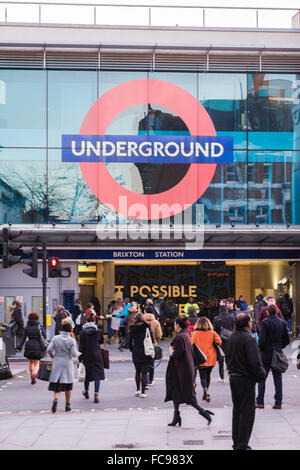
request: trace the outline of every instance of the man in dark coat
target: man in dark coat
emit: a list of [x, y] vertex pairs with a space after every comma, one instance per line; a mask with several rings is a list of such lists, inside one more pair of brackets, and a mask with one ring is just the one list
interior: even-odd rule
[[236, 318], [236, 328], [227, 341], [227, 353], [226, 358], [230, 379], [230, 383], [233, 405], [232, 433], [233, 445], [233, 450], [251, 450], [249, 443], [255, 417], [255, 384], [266, 378], [257, 344], [251, 332], [252, 324], [251, 316], [247, 313], [239, 313]]
[[24, 323], [20, 306], [20, 303], [17, 301], [13, 301], [10, 308], [12, 311], [11, 316], [10, 325], [14, 324], [15, 328], [16, 340], [16, 347], [18, 350], [23, 336], [24, 324]]
[[83, 394], [87, 400], [89, 397], [89, 382], [94, 382], [94, 403], [99, 403], [98, 397], [100, 386], [100, 381], [105, 379], [103, 360], [100, 347], [104, 342], [102, 330], [98, 328], [95, 322], [97, 317], [94, 315], [89, 315], [88, 322], [84, 324], [80, 334], [79, 351], [82, 352], [82, 356], [80, 360], [82, 360], [85, 367], [85, 377], [84, 386], [85, 388]]
[[[272, 357], [274, 348], [275, 350], [280, 351], [290, 343], [289, 334], [286, 322], [278, 317], [276, 305], [271, 305], [267, 307], [268, 316], [262, 323], [259, 338], [259, 347], [262, 353], [262, 360], [264, 368], [266, 371], [266, 378], [258, 384], [257, 408], [264, 408], [264, 404], [265, 382], [268, 374], [271, 368]], [[272, 370], [275, 389], [275, 403], [272, 409], [281, 409], [282, 401], [282, 373]]]

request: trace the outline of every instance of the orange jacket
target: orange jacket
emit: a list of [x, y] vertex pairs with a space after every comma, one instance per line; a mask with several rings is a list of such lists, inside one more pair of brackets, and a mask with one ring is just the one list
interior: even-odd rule
[[195, 329], [191, 339], [193, 345], [195, 343], [201, 350], [205, 354], [207, 361], [199, 367], [206, 366], [215, 366], [217, 361], [217, 355], [213, 344], [214, 342], [219, 345], [221, 345], [222, 341], [218, 334], [213, 330], [201, 330]]

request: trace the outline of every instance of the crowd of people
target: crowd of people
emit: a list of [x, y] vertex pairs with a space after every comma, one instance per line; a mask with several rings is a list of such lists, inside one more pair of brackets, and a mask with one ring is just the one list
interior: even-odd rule
[[[233, 298], [221, 299], [210, 299], [205, 310], [200, 308], [198, 303], [192, 296], [186, 304], [182, 315], [178, 315], [176, 303], [162, 295], [156, 300], [149, 297], [140, 306], [129, 298], [111, 300], [104, 317], [100, 312], [100, 304], [95, 308], [96, 301], [89, 302], [84, 311], [80, 299], [76, 300], [73, 315], [62, 305], [58, 306], [53, 316], [55, 323], [55, 334], [49, 345], [37, 313], [29, 313], [26, 327], [18, 325], [18, 350], [21, 351], [25, 343], [24, 355], [29, 361], [31, 384], [35, 384], [41, 360], [47, 352], [53, 360], [48, 389], [54, 393], [51, 411], [55, 414], [60, 393], [65, 392], [65, 411], [71, 411], [71, 399], [74, 377], [73, 358], [83, 363], [85, 370], [83, 397], [89, 400], [89, 383], [94, 382], [94, 403], [99, 403], [100, 382], [105, 379], [103, 356], [100, 350], [104, 348], [103, 319], [108, 319], [110, 323], [108, 330], [108, 344], [114, 338], [120, 341], [119, 350], [127, 348], [131, 351], [135, 371], [136, 397], [147, 398], [146, 392], [154, 383], [155, 351], [163, 337], [171, 337], [168, 366], [166, 373], [166, 401], [172, 400], [174, 407], [174, 416], [170, 426], [181, 425], [182, 420], [179, 408], [182, 403], [191, 404], [210, 425], [214, 413], [199, 406], [196, 395], [196, 380], [198, 372], [203, 393], [202, 401], [211, 402], [210, 386], [212, 369], [219, 363], [219, 381], [225, 382], [225, 368], [227, 369], [233, 404], [233, 449], [250, 449], [249, 442], [254, 421], [255, 408], [264, 409], [265, 384], [268, 373], [272, 371], [275, 389], [273, 409], [280, 409], [282, 405], [282, 373], [272, 367], [273, 350], [282, 351], [290, 342], [289, 336], [293, 311], [292, 301], [287, 294], [277, 300], [272, 295], [264, 299], [260, 293], [256, 298], [253, 311], [249, 312], [245, 299], [241, 295], [236, 302]], [[195, 346], [202, 353], [204, 360], [196, 365], [194, 350]], [[18, 305], [14, 305], [11, 320], [16, 323], [19, 317]], [[146, 348], [145, 339], [150, 342], [151, 348]], [[255, 384], [258, 383], [258, 392], [255, 398]]]

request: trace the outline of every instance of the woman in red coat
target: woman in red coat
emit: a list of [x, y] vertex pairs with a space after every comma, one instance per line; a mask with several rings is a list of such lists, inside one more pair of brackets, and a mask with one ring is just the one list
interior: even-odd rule
[[165, 401], [173, 400], [174, 408], [174, 416], [172, 421], [169, 426], [181, 425], [181, 419], [179, 407], [182, 402], [190, 405], [197, 409], [200, 415], [207, 419], [209, 425], [211, 421], [213, 413], [200, 407], [197, 402], [195, 388], [195, 370], [191, 340], [187, 332], [187, 317], [178, 317], [175, 321], [175, 330], [177, 334], [169, 349], [170, 353], [170, 358], [167, 369], [166, 376], [166, 396]]

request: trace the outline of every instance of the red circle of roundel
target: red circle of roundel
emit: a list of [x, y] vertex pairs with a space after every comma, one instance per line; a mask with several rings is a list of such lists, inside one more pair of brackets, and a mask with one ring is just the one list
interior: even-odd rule
[[[100, 97], [89, 110], [85, 117], [80, 130], [80, 134], [87, 135], [105, 135], [107, 128], [119, 113], [132, 106], [149, 103], [162, 106], [171, 110], [183, 120], [192, 136], [216, 136], [216, 132], [212, 121], [206, 110], [197, 99], [184, 89], [169, 82], [156, 79], [137, 79], [115, 86]], [[215, 173], [216, 164], [191, 164], [189, 169], [180, 182], [170, 189], [161, 193], [148, 195], [136, 193], [121, 186], [111, 175], [104, 162], [92, 163], [81, 162], [80, 167], [86, 183], [99, 200], [119, 213], [132, 218], [152, 219], [151, 209], [152, 205], [160, 205], [160, 218], [169, 217], [181, 212], [199, 199], [208, 187]], [[146, 208], [147, 216], [143, 217], [137, 209], [140, 205]]]

